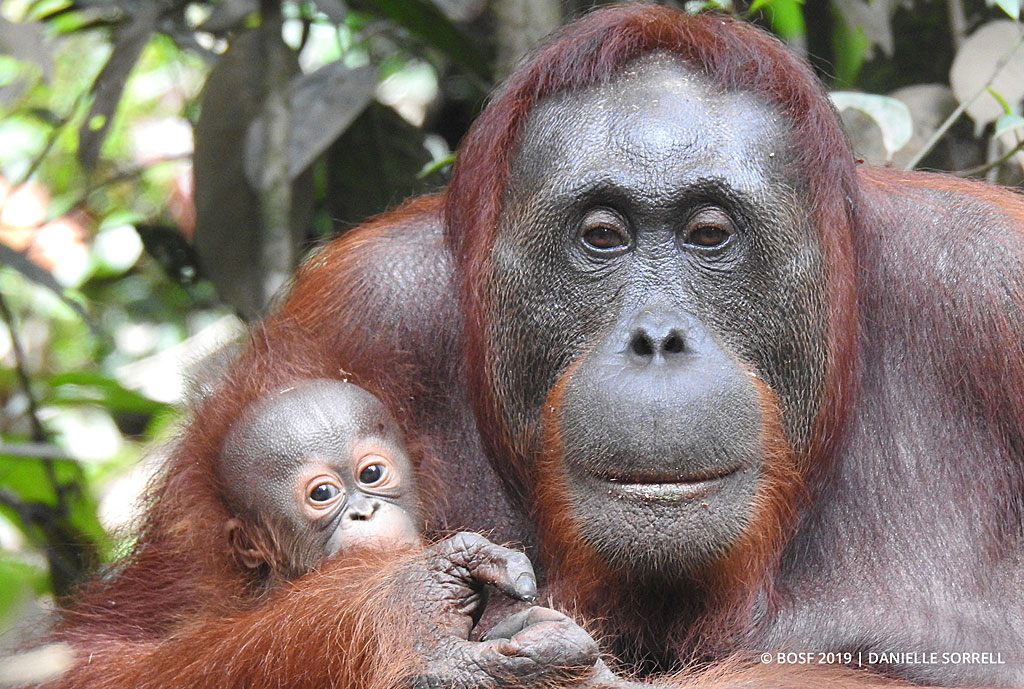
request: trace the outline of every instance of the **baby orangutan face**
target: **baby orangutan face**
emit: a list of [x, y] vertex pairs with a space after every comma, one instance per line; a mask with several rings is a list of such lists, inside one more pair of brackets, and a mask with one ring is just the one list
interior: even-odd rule
[[387, 548], [420, 543], [416, 488], [411, 463], [402, 444], [400, 430], [380, 400], [355, 385], [329, 380], [305, 381], [257, 400], [232, 427], [217, 462], [226, 505], [237, 514], [224, 525], [228, 542], [240, 562], [251, 569], [269, 569], [269, 573], [287, 579], [302, 575], [326, 556], [363, 547]]
[[379, 443], [360, 442], [347, 456], [334, 461], [328, 458], [308, 457], [296, 473], [294, 483], [296, 504], [301, 504], [303, 517], [310, 526], [328, 529], [331, 533], [324, 554], [328, 555], [362, 545], [379, 545], [420, 542], [413, 518], [415, 512], [410, 463], [400, 448], [381, 447]]

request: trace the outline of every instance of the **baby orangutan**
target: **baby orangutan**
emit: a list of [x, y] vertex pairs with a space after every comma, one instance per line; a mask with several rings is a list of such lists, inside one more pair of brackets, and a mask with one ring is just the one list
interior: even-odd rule
[[225, 501], [236, 514], [224, 526], [229, 545], [239, 562], [268, 584], [301, 576], [330, 554], [366, 547], [385, 548], [421, 544], [416, 485], [412, 467], [402, 443], [400, 429], [378, 398], [352, 384], [330, 380], [311, 380], [277, 392], [254, 403], [230, 429], [217, 464]]
[[[494, 586], [514, 600], [533, 602], [538, 592], [529, 559], [473, 533], [463, 533], [427, 547], [423, 543], [413, 466], [404, 448], [399, 427], [383, 404], [373, 395], [352, 384], [331, 380], [310, 380], [270, 394], [250, 405], [228, 434], [217, 462], [224, 502], [234, 514], [224, 526], [228, 544], [241, 568], [251, 574], [256, 595], [269, 594], [284, 582], [305, 575], [329, 558], [331, 568], [399, 550], [417, 558], [408, 574], [385, 575], [378, 584], [393, 576], [394, 595], [412, 597], [404, 603], [410, 611], [393, 625], [412, 625], [406, 635], [417, 648], [416, 636], [447, 635], [426, 645], [443, 651], [440, 658], [423, 658], [415, 688], [526, 686], [567, 686], [586, 676], [601, 680], [610, 676], [597, 657], [597, 645], [587, 632], [560, 612], [535, 605], [508, 616], [478, 641], [469, 640], [486, 604], [486, 583]], [[360, 575], [357, 582], [340, 581], [339, 589], [371, 587], [371, 581]], [[379, 666], [365, 675], [382, 680], [390, 666]], [[413, 620], [420, 611], [431, 622], [419, 628]], [[451, 618], [450, 625], [437, 625], [434, 620]]]

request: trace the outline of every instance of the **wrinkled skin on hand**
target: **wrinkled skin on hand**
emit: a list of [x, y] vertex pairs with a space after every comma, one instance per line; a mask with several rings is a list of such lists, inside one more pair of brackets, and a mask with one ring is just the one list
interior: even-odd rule
[[522, 553], [494, 544], [478, 534], [460, 533], [427, 549], [425, 557], [399, 575], [399, 590], [415, 592], [417, 648], [424, 663], [414, 682], [417, 689], [449, 688], [464, 689], [517, 686], [570, 685], [592, 673], [598, 660], [598, 647], [593, 638], [570, 618], [554, 610], [534, 606], [513, 615], [496, 626], [497, 634], [493, 632], [481, 641], [468, 641], [486, 601], [485, 585], [489, 584], [514, 600], [532, 602], [537, 596], [536, 580], [530, 560]]

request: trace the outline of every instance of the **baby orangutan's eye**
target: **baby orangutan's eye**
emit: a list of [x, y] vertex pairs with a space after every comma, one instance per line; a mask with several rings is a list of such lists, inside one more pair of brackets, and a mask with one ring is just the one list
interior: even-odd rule
[[365, 485], [371, 486], [380, 482], [387, 476], [387, 469], [385, 465], [378, 463], [373, 463], [362, 468], [358, 477], [359, 482]]
[[315, 503], [323, 503], [331, 501], [340, 494], [340, 489], [334, 484], [324, 482], [316, 485], [312, 488], [309, 494], [309, 499]]

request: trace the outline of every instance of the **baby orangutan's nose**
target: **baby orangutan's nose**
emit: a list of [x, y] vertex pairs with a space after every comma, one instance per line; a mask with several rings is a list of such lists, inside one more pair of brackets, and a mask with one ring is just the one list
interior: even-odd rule
[[360, 495], [351, 500], [347, 509], [346, 518], [353, 520], [367, 520], [371, 519], [380, 506], [380, 502]]

